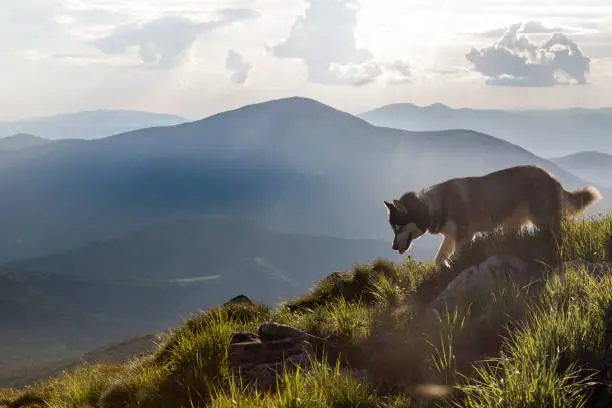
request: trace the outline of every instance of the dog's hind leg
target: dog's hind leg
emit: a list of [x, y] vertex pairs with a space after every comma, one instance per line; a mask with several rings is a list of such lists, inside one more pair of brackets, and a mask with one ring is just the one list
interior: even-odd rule
[[553, 237], [560, 238], [562, 231], [562, 206], [560, 194], [560, 189], [553, 185], [542, 187], [542, 194], [531, 199], [529, 206], [532, 222], [540, 229], [553, 234]]
[[502, 230], [505, 234], [520, 233], [524, 226], [531, 224], [532, 222], [530, 215], [528, 206], [525, 204], [518, 207], [511, 216], [510, 216], [501, 223]]

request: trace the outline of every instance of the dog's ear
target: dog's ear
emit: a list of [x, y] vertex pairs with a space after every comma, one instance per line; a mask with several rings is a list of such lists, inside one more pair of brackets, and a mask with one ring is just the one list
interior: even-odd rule
[[390, 202], [385, 200], [384, 203], [386, 207], [388, 213], [389, 213], [395, 209], [395, 208], [394, 204]]
[[395, 209], [401, 212], [407, 212], [407, 208], [406, 207], [401, 201], [397, 200], [393, 200], [393, 204]]

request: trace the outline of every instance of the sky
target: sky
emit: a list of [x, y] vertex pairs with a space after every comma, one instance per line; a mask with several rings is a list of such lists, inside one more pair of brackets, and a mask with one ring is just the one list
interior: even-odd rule
[[95, 109], [132, 109], [176, 114], [194, 119], [252, 103], [297, 95], [313, 98], [353, 114], [391, 103], [410, 102], [421, 106], [439, 102], [454, 107], [517, 109], [612, 106], [612, 1], [606, 0], [3, 0], [0, 17], [0, 121]]

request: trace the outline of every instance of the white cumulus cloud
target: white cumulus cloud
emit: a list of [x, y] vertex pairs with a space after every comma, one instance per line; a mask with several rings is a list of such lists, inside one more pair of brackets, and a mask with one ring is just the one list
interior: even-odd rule
[[237, 21], [258, 17], [262, 14], [255, 10], [235, 8], [227, 8], [219, 11], [220, 18], [206, 21], [195, 21], [183, 15], [165, 15], [149, 21], [127, 24], [119, 26], [110, 34], [90, 42], [96, 47], [103, 52], [110, 55], [125, 54], [130, 48], [135, 47], [142, 62], [142, 66], [161, 69], [173, 68], [180, 64], [190, 48], [200, 35]]
[[377, 60], [370, 50], [358, 47], [355, 32], [360, 4], [358, 0], [307, 0], [307, 7], [303, 15], [297, 16], [287, 38], [270, 48], [273, 54], [279, 58], [299, 59], [306, 65], [309, 82], [332, 85], [346, 85], [361, 86], [375, 81], [380, 78], [393, 77], [388, 83], [403, 83], [411, 76], [406, 62], [400, 61], [386, 62]]
[[586, 84], [590, 66], [590, 59], [582, 51], [578, 44], [562, 33], [554, 33], [548, 40], [538, 44], [530, 39], [523, 30], [527, 27], [523, 24], [514, 24], [507, 29], [501, 38], [489, 47], [478, 49], [472, 48], [466, 55], [467, 60], [473, 64], [473, 70], [486, 77], [487, 84], [494, 85], [527, 86], [551, 86], [571, 83]]

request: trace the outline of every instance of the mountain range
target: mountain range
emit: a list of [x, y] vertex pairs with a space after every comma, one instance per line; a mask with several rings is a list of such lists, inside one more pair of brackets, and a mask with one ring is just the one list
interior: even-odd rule
[[609, 130], [612, 126], [612, 108], [585, 109], [581, 108], [541, 110], [505, 110], [461, 108], [455, 109], [442, 104], [434, 104], [423, 107], [408, 103], [386, 105], [357, 115], [375, 125], [415, 131], [450, 129], [469, 129], [495, 136], [521, 146], [534, 153], [544, 157], [562, 156], [585, 150], [593, 150], [612, 154], [612, 142], [609, 135]]
[[154, 113], [132, 110], [101, 109], [41, 117], [37, 117], [8, 122], [0, 122], [0, 138], [9, 137], [14, 135], [25, 134], [35, 135], [45, 139], [95, 139], [147, 127], [172, 125], [187, 122], [188, 119], [175, 115]]
[[13, 134], [15, 135], [0, 138], [0, 151], [8, 151], [12, 152], [33, 147], [41, 146], [46, 144], [51, 143], [51, 140], [43, 138], [33, 135], [25, 133]]
[[0, 166], [0, 222], [4, 227], [0, 232], [0, 262], [49, 255], [91, 242], [119, 237], [155, 222], [178, 216], [221, 214], [255, 219], [263, 225], [284, 231], [354, 238], [389, 239], [382, 201], [451, 177], [480, 174], [515, 164], [539, 164], [551, 171], [570, 188], [585, 185], [585, 181], [554, 164], [504, 140], [470, 130], [412, 132], [374, 126], [354, 116], [306, 98], [287, 98], [248, 106], [180, 125], [146, 128], [95, 140], [65, 140], [18, 151]]
[[584, 151], [560, 157], [550, 158], [549, 160], [554, 163], [580, 177], [601, 185], [608, 187], [612, 187], [612, 181], [609, 176], [612, 175], [612, 155], [595, 151]]
[[[151, 126], [94, 138], [91, 133], [67, 134], [60, 141], [42, 132], [0, 140], [0, 281], [0, 304], [6, 313], [0, 314], [0, 333], [5, 341], [0, 350], [0, 371], [21, 368], [29, 358], [44, 361], [66, 357], [134, 335], [161, 330], [176, 323], [185, 314], [217, 304], [241, 293], [270, 304], [302, 292], [323, 276], [379, 256], [396, 260], [383, 201], [452, 177], [476, 175], [519, 164], [537, 164], [552, 172], [568, 188], [582, 187], [592, 180], [566, 166], [561, 159], [546, 159], [504, 139], [468, 129], [412, 131], [376, 126], [365, 120], [308, 98], [292, 97], [250, 105], [190, 122]], [[416, 241], [409, 253], [424, 261], [434, 255], [441, 238], [426, 236]], [[610, 190], [599, 184], [605, 199], [589, 211], [609, 206]]]

